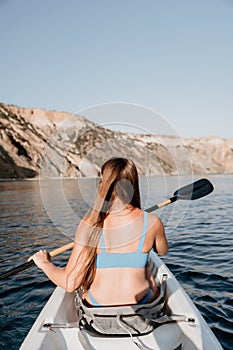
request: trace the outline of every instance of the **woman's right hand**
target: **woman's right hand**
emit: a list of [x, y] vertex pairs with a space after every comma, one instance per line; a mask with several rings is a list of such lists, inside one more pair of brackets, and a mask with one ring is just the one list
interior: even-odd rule
[[52, 261], [49, 255], [46, 250], [41, 250], [39, 251], [30, 257], [29, 257], [28, 261], [29, 261], [33, 260], [36, 265], [41, 269], [43, 270], [44, 266]]

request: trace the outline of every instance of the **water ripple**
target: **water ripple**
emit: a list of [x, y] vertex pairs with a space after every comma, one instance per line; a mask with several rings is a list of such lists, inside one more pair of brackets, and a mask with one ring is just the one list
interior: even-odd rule
[[[231, 176], [216, 176], [211, 178], [215, 188], [215, 193], [202, 199], [188, 203], [184, 201], [180, 201], [157, 212], [164, 222], [170, 247], [169, 254], [163, 259], [196, 305], [219, 340], [225, 350], [233, 350], [232, 336], [233, 322], [233, 246], [232, 223], [233, 181]], [[0, 182], [1, 203], [0, 218], [0, 248], [2, 252], [0, 259], [0, 273], [5, 271], [26, 261], [31, 254], [41, 248], [47, 247], [49, 251], [69, 242], [68, 238], [61, 234], [61, 227], [55, 227], [45, 211], [40, 198], [38, 181], [15, 181], [13, 182]], [[20, 344], [32, 325], [52, 291], [54, 286], [41, 271], [34, 267], [14, 276], [1, 283], [0, 298], [0, 315], [1, 333], [0, 348], [18, 349]], [[68, 194], [67, 200], [74, 211], [79, 211], [83, 216], [88, 208], [74, 189], [76, 181], [63, 183]], [[151, 188], [149, 201], [153, 206], [156, 197], [159, 201], [164, 199], [157, 185], [159, 178], [153, 176], [150, 180]], [[69, 217], [64, 223], [71, 236], [75, 233], [76, 223], [70, 222]], [[64, 265], [69, 253], [64, 254], [56, 258], [56, 264]], [[168, 187], [173, 194], [175, 177], [166, 179]], [[86, 192], [90, 183], [85, 179]]]

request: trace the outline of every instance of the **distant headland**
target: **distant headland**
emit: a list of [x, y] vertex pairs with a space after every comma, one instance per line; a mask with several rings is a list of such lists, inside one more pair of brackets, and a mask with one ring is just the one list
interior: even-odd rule
[[215, 136], [196, 138], [180, 138], [176, 136], [156, 135], [146, 135], [120, 132], [101, 127], [82, 116], [64, 112], [52, 111], [33, 108], [26, 108], [0, 103], [0, 178], [16, 179], [46, 177], [93, 177], [97, 175], [103, 162], [114, 156], [121, 156], [131, 158], [136, 164], [141, 175], [172, 175], [233, 173], [233, 139], [225, 139]]

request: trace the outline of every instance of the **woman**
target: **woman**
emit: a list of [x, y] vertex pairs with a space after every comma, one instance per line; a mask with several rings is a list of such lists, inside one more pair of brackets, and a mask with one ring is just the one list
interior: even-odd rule
[[36, 264], [54, 283], [71, 292], [80, 287], [84, 288], [83, 299], [89, 305], [97, 306], [105, 305], [123, 305], [139, 303], [143, 304], [152, 301], [158, 294], [156, 285], [149, 272], [147, 266], [149, 253], [152, 248], [160, 255], [166, 254], [168, 250], [168, 245], [161, 220], [155, 214], [149, 214], [140, 209], [140, 200], [138, 176], [137, 169], [132, 161], [124, 158], [112, 158], [103, 165], [101, 171], [101, 179], [95, 204], [90, 214], [81, 221], [77, 229], [74, 247], [68, 262], [64, 268], [56, 267], [49, 259], [46, 251], [42, 250], [32, 256], [29, 260], [33, 259]]

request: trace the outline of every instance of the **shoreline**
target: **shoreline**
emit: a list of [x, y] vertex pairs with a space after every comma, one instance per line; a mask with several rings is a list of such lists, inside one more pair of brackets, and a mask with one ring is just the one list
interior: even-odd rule
[[[93, 177], [56, 177], [42, 178], [38, 177], [30, 178], [0, 178], [0, 182], [7, 182], [26, 181], [54, 181], [63, 180], [61, 181], [68, 180], [86, 180], [97, 179], [100, 177], [97, 176]], [[224, 176], [222, 177], [229, 176], [233, 176], [233, 173], [207, 173], [209, 174], [203, 173], [196, 173], [194, 174], [173, 174], [175, 175], [169, 174], [157, 174], [143, 175], [139, 175], [139, 177], [144, 177], [148, 178], [157, 177], [157, 178], [162, 177], [173, 177], [171, 178], [180, 177], [204, 177], [215, 176], [219, 177]]]

